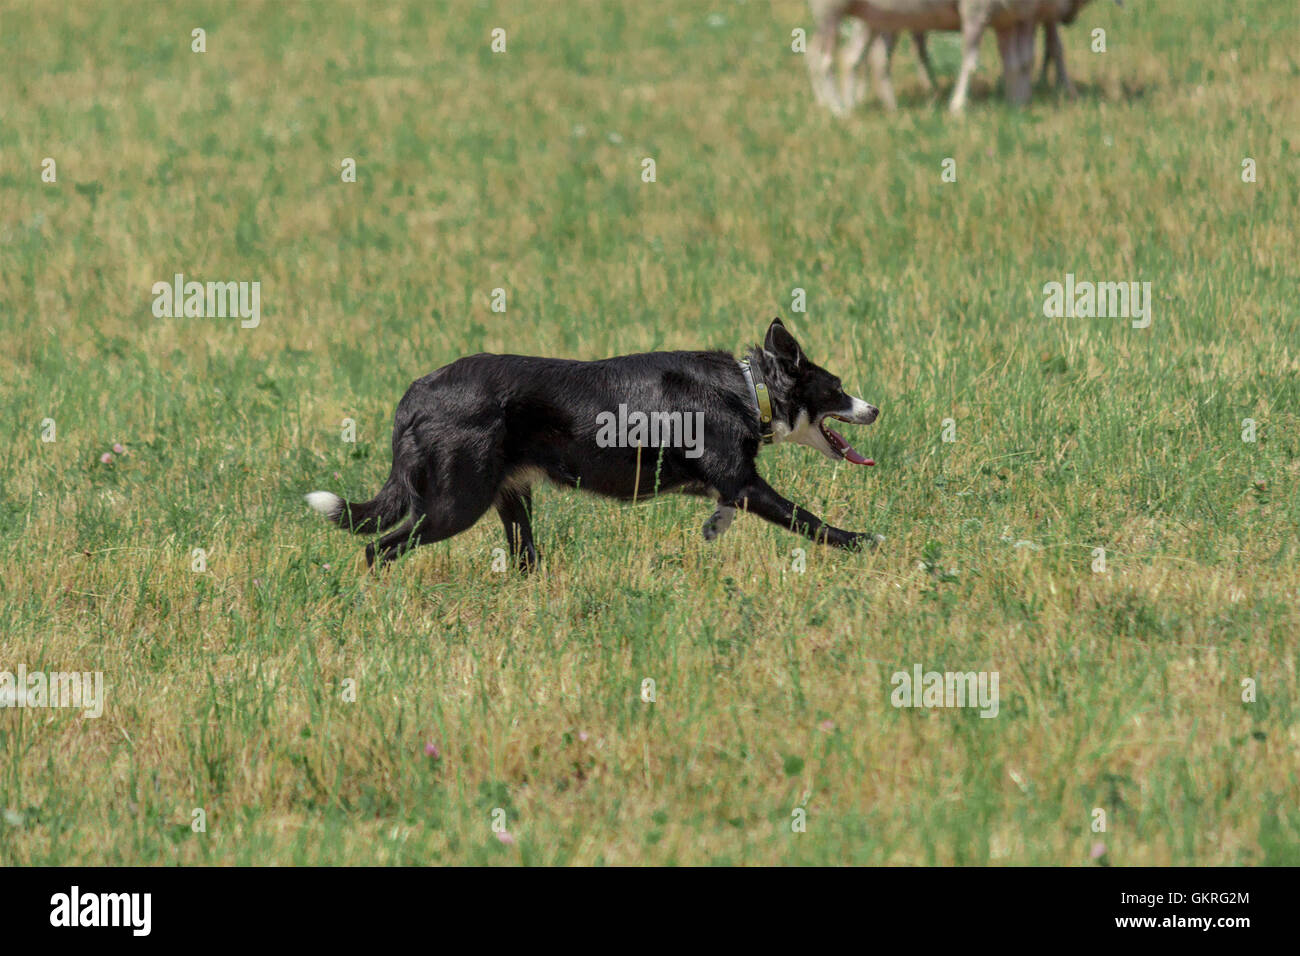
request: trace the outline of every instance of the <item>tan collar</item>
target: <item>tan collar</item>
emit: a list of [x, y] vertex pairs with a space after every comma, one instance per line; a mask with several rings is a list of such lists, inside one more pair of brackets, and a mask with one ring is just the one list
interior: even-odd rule
[[766, 384], [762, 379], [760, 372], [747, 361], [740, 361], [740, 366], [753, 396], [758, 410], [760, 426], [760, 438], [764, 444], [770, 444], [774, 441], [772, 407], [769, 392]]

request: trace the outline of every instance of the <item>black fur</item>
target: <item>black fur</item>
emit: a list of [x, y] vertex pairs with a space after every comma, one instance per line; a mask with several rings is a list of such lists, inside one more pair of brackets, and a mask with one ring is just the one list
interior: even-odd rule
[[[344, 502], [328, 517], [357, 533], [389, 532], [366, 550], [368, 564], [391, 562], [411, 547], [442, 540], [469, 529], [494, 505], [503, 523], [511, 553], [521, 569], [530, 570], [538, 560], [530, 525], [532, 479], [543, 474], [555, 483], [623, 500], [639, 500], [670, 492], [712, 496], [720, 506], [743, 509], [823, 543], [849, 548], [872, 543], [873, 536], [836, 529], [783, 498], [760, 477], [754, 465], [761, 441], [754, 398], [734, 357], [721, 351], [639, 353], [590, 362], [483, 353], [458, 360], [414, 382], [397, 405], [392, 441], [393, 467], [377, 497], [363, 503]], [[764, 347], [749, 350], [749, 359], [769, 386], [775, 420], [792, 429], [802, 409], [812, 421], [852, 406], [837, 378], [810, 362], [778, 318], [769, 328]], [[704, 413], [702, 455], [690, 458], [681, 447], [600, 447], [596, 441], [599, 414], [615, 411], [622, 402], [630, 411]]]

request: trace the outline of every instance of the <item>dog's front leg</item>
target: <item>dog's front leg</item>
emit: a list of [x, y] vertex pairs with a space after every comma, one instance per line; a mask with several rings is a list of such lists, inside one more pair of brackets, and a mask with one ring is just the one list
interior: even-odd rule
[[880, 536], [851, 532], [833, 527], [783, 497], [761, 478], [755, 477], [737, 499], [737, 504], [748, 511], [775, 524], [804, 535], [817, 542], [848, 549], [872, 547], [881, 540]]
[[533, 540], [530, 522], [532, 507], [531, 492], [505, 491], [501, 495], [495, 504], [502, 521], [511, 555], [521, 572], [529, 572], [535, 569], [538, 562], [538, 556]]

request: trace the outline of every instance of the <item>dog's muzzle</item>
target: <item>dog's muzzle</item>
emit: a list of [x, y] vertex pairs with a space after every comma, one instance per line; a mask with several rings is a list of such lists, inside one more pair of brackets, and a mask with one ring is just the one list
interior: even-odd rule
[[854, 398], [850, 409], [844, 414], [831, 413], [822, 417], [817, 424], [822, 435], [829, 445], [841, 458], [853, 464], [875, 466], [874, 460], [861, 455], [844, 438], [826, 424], [827, 419], [832, 418], [850, 424], [872, 424], [879, 416], [879, 409], [862, 400]]

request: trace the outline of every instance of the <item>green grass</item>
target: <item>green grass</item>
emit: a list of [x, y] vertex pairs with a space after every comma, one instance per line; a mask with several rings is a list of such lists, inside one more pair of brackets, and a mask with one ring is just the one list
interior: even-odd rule
[[[1114, 865], [1299, 863], [1300, 408], [1296, 255], [1299, 28], [1274, 2], [1093, 4], [1064, 35], [1078, 99], [1039, 89], [1025, 111], [1004, 104], [990, 37], [967, 117], [955, 120], [920, 90], [909, 42], [895, 62], [901, 110], [887, 116], [872, 101], [844, 123], [817, 111], [789, 31], [810, 25], [801, 3], [351, 5], [286, 2], [6, 5], [0, 16], [0, 413], [7, 439], [0, 461], [0, 670], [103, 670], [108, 704], [98, 720], [64, 710], [0, 710], [0, 863], [1087, 864], [1097, 842]], [[710, 546], [698, 534], [708, 504], [680, 497], [633, 508], [553, 488], [539, 491], [535, 524], [544, 567], [530, 580], [490, 570], [502, 534], [495, 518], [368, 577], [358, 540], [313, 519], [300, 495], [317, 487], [368, 498], [387, 475], [392, 408], [412, 378], [481, 349], [587, 358], [658, 348], [742, 348], [776, 315], [883, 417], [849, 436], [878, 468], [836, 467], [804, 447], [766, 450], [759, 467], [777, 489], [841, 527], [885, 533], [888, 545], [864, 556], [809, 549], [805, 574], [794, 567], [801, 540], [750, 517]], [[153, 318], [151, 286], [178, 271], [193, 279], [261, 281], [263, 321]], [[891, 673], [924, 669], [1000, 672], [1000, 716], [891, 707]], [[1044, 318], [1042, 287], [1065, 276], [1153, 283], [1153, 322]], [[936, 38], [935, 59], [950, 87], [956, 59]], [[1107, 29], [1108, 53], [1088, 52], [1093, 28]], [[489, 32], [506, 28], [508, 53], [489, 52]], [[207, 53], [189, 52], [193, 27], [207, 28]], [[358, 160], [358, 182], [340, 182], [342, 158]], [[793, 288], [807, 290], [807, 314], [790, 314]], [[1241, 182], [1242, 158], [1257, 160], [1258, 183]], [[496, 287], [509, 295], [505, 316], [488, 308]], [[40, 181], [44, 157], [57, 160], [57, 183]], [[656, 159], [658, 182], [640, 181], [644, 157]], [[1258, 442], [1241, 441], [1243, 418], [1258, 421]], [[207, 572], [191, 572], [191, 549], [207, 551]], [[339, 440], [344, 417], [359, 427], [355, 445]], [[957, 160], [958, 182], [940, 182], [946, 157]], [[1258, 681], [1258, 700], [1242, 702], [1242, 678]], [[499, 808], [515, 843], [492, 833]], [[130, 453], [100, 464], [114, 441]]]

